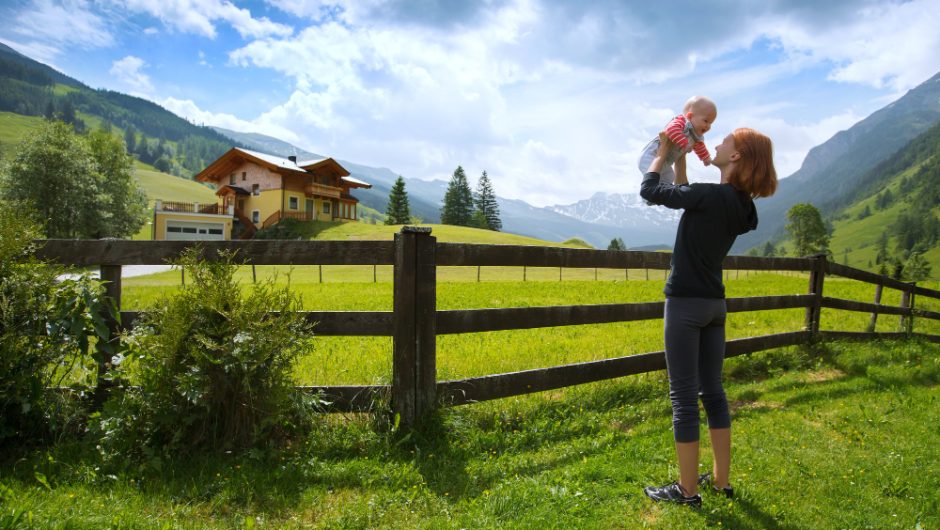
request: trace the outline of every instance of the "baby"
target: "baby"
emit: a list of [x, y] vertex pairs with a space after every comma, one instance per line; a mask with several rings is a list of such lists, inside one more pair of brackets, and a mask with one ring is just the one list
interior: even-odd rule
[[[676, 116], [666, 126], [664, 131], [675, 147], [669, 151], [659, 181], [672, 184], [675, 180], [675, 172], [673, 165], [681, 155], [693, 150], [706, 167], [711, 164], [711, 157], [704, 143], [704, 134], [709, 131], [717, 115], [716, 105], [709, 98], [702, 96], [694, 96], [685, 103], [682, 115]], [[639, 166], [640, 172], [645, 175], [659, 148], [659, 135], [647, 144], [640, 157]]]

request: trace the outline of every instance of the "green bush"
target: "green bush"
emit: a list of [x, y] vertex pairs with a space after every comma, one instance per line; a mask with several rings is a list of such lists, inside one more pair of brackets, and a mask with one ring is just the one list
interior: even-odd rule
[[[312, 345], [311, 326], [300, 313], [301, 301], [286, 288], [275, 288], [274, 279], [249, 286], [245, 295], [233, 276], [236, 269], [233, 253], [222, 254], [220, 261], [209, 262], [199, 258], [200, 249], [189, 249], [178, 262], [193, 281], [183, 292], [159, 300], [126, 338], [128, 363], [116, 358], [118, 368], [140, 382], [140, 386], [117, 392], [107, 405], [98, 423], [105, 453], [156, 457], [192, 451], [240, 450], [260, 447], [280, 436], [291, 434], [305, 423], [300, 413], [310, 410], [311, 401], [302, 397], [294, 387], [291, 376], [295, 359]], [[276, 316], [268, 315], [269, 310], [281, 312]]]
[[103, 289], [101, 283], [86, 276], [60, 281], [56, 278], [64, 271], [60, 268], [35, 260], [33, 240], [41, 236], [41, 229], [29, 220], [28, 211], [17, 205], [0, 201], [0, 444], [11, 441], [38, 440], [50, 434], [64, 434], [66, 430], [82, 423], [74, 421], [74, 410], [62, 396], [50, 394], [47, 389], [67, 381], [83, 389], [92, 383], [95, 365], [89, 355], [90, 346], [96, 342], [105, 343], [109, 337], [104, 314]]

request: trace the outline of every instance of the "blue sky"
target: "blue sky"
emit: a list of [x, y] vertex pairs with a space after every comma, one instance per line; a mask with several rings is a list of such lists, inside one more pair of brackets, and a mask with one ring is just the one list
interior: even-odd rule
[[[718, 103], [718, 118], [706, 141], [711, 151], [734, 127], [747, 126], [766, 132], [775, 142], [777, 168], [782, 177], [798, 169], [808, 150], [887, 104], [940, 71], [940, 1], [926, 0], [900, 2], [855, 0], [645, 2], [533, 0], [446, 1], [340, 0], [270, 0], [247, 2], [216, 0], [4, 0], [0, 5], [0, 41], [94, 87], [141, 95], [194, 122], [272, 135], [319, 154], [390, 169], [409, 178], [447, 179], [459, 163], [473, 181], [486, 169], [498, 195], [539, 205], [568, 204], [600, 192], [635, 193], [641, 178], [636, 163], [640, 149], [693, 94], [705, 94]], [[690, 158], [691, 180], [717, 182], [717, 171]]]

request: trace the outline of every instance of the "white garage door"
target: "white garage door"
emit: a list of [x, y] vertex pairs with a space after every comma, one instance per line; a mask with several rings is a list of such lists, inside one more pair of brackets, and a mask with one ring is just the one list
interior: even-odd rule
[[165, 240], [224, 240], [224, 224], [218, 223], [179, 221], [167, 220]]

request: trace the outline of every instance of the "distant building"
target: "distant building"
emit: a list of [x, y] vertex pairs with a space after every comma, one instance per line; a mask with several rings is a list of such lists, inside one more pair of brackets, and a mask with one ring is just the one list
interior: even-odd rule
[[206, 205], [157, 201], [153, 225], [153, 238], [160, 240], [226, 240], [234, 238], [251, 238], [258, 229], [267, 228], [287, 218], [308, 221], [356, 221], [358, 217], [358, 200], [349, 193], [353, 188], [371, 188], [370, 184], [351, 177], [349, 172], [331, 157], [298, 162], [295, 157], [284, 158], [233, 147], [195, 176], [196, 181], [209, 183], [215, 187], [219, 203]]

